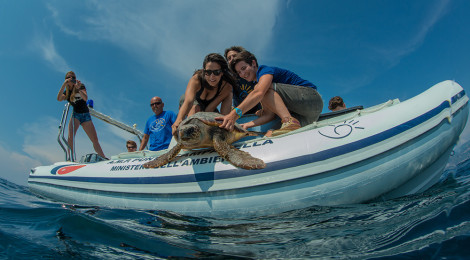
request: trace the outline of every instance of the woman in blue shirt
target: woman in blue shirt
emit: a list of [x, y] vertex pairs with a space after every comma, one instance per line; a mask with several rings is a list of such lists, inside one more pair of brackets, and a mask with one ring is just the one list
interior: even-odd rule
[[[303, 79], [296, 74], [288, 70], [280, 68], [267, 66], [263, 65], [259, 66], [256, 57], [251, 53], [247, 51], [243, 51], [235, 56], [230, 64], [231, 69], [244, 79], [257, 82], [253, 90], [240, 105], [235, 108], [227, 115], [220, 118], [223, 122], [221, 127], [231, 130], [236, 120], [242, 115], [244, 111], [248, 111], [258, 103], [261, 102], [264, 110], [270, 111], [277, 115], [281, 118], [282, 125], [280, 129], [273, 131], [272, 136], [286, 133], [317, 121], [323, 107], [323, 101], [315, 85], [308, 81]], [[273, 119], [272, 113], [265, 113], [259, 118], [244, 125], [245, 128], [251, 127], [263, 124]]]

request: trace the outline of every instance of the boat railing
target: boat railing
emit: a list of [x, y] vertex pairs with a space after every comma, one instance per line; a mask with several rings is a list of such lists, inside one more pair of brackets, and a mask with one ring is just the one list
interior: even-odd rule
[[[243, 138], [235, 143], [242, 144], [256, 142], [260, 140], [273, 139], [311, 130], [317, 128], [345, 121], [362, 115], [369, 114], [401, 102], [397, 99], [393, 100], [389, 100], [381, 104], [363, 109], [358, 109], [363, 106], [355, 107], [343, 114], [340, 114], [333, 117], [324, 119], [301, 128], [282, 135], [273, 137], [263, 136], [251, 137]], [[169, 150], [154, 151], [142, 150], [144, 151], [124, 152], [117, 155], [113, 155], [111, 159], [120, 159], [139, 158], [151, 156], [156, 157], [168, 151]], [[275, 129], [280, 127], [280, 119], [272, 121], [266, 125], [250, 128], [251, 131], [256, 131], [261, 133], [266, 132], [266, 129]], [[236, 123], [242, 123], [249, 122], [257, 117], [254, 115], [244, 115]], [[171, 149], [176, 143], [176, 142], [173, 138], [168, 149]], [[185, 153], [184, 151], [179, 154]]]
[[72, 150], [69, 145], [67, 140], [64, 135], [64, 130], [67, 124], [67, 120], [69, 111], [70, 103], [66, 102], [62, 115], [59, 126], [59, 133], [57, 139], [58, 142], [65, 154], [65, 160], [68, 161], [75, 161], [75, 155], [71, 152]]
[[317, 121], [327, 120], [328, 119], [353, 112], [355, 112], [358, 110], [362, 110], [363, 108], [363, 106], [357, 106], [353, 107], [347, 108], [340, 110], [327, 113], [320, 114], [320, 115]]
[[118, 121], [114, 119], [109, 116], [97, 111], [93, 108], [89, 106], [90, 114], [93, 116], [107, 123], [115, 126], [119, 128], [132, 134], [136, 135], [140, 142], [141, 141], [144, 135], [144, 134], [135, 127], [138, 125], [134, 124], [132, 127], [124, 123]]
[[346, 114], [340, 115], [335, 117], [324, 119], [324, 120], [313, 123], [312, 125], [306, 126], [308, 129], [320, 127], [327, 125], [335, 124], [342, 121], [349, 120], [362, 115], [370, 114], [390, 106], [400, 103], [401, 102], [397, 99], [393, 99], [395, 100], [389, 100], [381, 104], [366, 108], [362, 109], [357, 109]]
[[[311, 124], [285, 134], [281, 135], [281, 137], [288, 135], [296, 134], [302, 132], [329, 125], [337, 124], [337, 123], [352, 119], [362, 115], [369, 114], [377, 111], [394, 105], [401, 102], [397, 99], [389, 100], [381, 104], [363, 109], [356, 109], [352, 111], [347, 111], [347, 113], [334, 116], [334, 117], [324, 119], [320, 121], [314, 122]], [[268, 137], [271, 138], [278, 138], [276, 137]]]
[[[70, 108], [70, 104], [67, 102], [62, 113], [62, 115], [59, 126], [59, 132], [57, 140], [59, 144], [63, 150], [65, 154], [65, 160], [76, 162], [76, 156], [75, 149], [71, 149], [70, 145], [65, 137], [65, 133], [64, 130], [67, 126], [68, 116]], [[117, 127], [134, 135], [136, 135], [141, 143], [144, 134], [136, 128], [136, 123], [132, 127], [126, 124], [112, 118], [102, 113], [97, 111], [89, 104], [89, 111], [91, 115], [107, 123]], [[93, 154], [87, 154], [81, 159], [85, 162], [89, 162], [100, 161], [94, 157]]]

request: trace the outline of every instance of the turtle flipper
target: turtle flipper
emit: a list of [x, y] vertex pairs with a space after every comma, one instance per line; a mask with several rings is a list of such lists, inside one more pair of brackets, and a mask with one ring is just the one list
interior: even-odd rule
[[214, 149], [225, 159], [235, 166], [245, 169], [261, 169], [267, 167], [263, 160], [256, 158], [252, 156], [247, 152], [242, 151], [231, 145], [227, 143], [227, 142], [216, 136], [215, 135], [213, 140], [214, 144]]
[[182, 145], [178, 143], [178, 144], [174, 146], [171, 150], [166, 153], [161, 155], [155, 159], [142, 165], [145, 168], [154, 168], [162, 166], [166, 164], [172, 160], [177, 156], [180, 151], [182, 147]]

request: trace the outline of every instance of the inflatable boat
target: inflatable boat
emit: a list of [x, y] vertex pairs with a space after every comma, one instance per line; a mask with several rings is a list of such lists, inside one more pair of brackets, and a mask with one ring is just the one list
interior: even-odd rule
[[199, 216], [262, 215], [271, 214], [318, 205], [338, 205], [367, 202], [376, 199], [390, 199], [422, 192], [438, 182], [452, 150], [465, 126], [468, 116], [468, 98], [461, 86], [453, 81], [445, 81], [435, 85], [417, 96], [402, 102], [396, 99], [371, 107], [360, 109], [355, 108], [323, 115], [319, 121], [284, 135], [241, 140], [234, 145], [238, 148], [264, 160], [267, 168], [255, 170], [246, 170], [235, 167], [223, 159], [213, 149], [182, 151], [176, 159], [161, 167], [152, 169], [143, 168], [143, 164], [166, 152], [140, 151], [115, 155], [109, 160], [91, 160], [90, 156], [80, 162], [70, 160], [32, 169], [28, 181], [31, 192], [62, 203], [82, 205], [169, 211], [186, 215]]

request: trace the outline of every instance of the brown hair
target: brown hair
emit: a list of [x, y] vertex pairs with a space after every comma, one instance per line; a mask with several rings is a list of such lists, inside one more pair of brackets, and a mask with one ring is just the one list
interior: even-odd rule
[[333, 110], [337, 108], [337, 107], [341, 107], [345, 106], [343, 99], [339, 96], [336, 96], [330, 99], [328, 108], [331, 110]]
[[221, 67], [222, 73], [223, 71], [222, 77], [219, 83], [219, 87], [222, 86], [222, 82], [224, 81], [228, 83], [233, 87], [237, 86], [237, 82], [236, 80], [231, 73], [228, 73], [228, 67], [227, 63], [224, 58], [224, 57], [217, 53], [211, 53], [206, 56], [203, 62], [203, 69], [196, 70], [193, 75], [198, 75], [198, 79], [199, 79], [203, 88], [210, 89], [212, 88], [207, 82], [204, 77], [204, 70], [207, 63], [212, 62], [219, 64]]
[[225, 49], [224, 56], [227, 61], [228, 59], [227, 54], [229, 53], [227, 52], [234, 51], [238, 53], [243, 52], [241, 51], [246, 51], [246, 49], [241, 46], [232, 46], [232, 47]]
[[235, 65], [240, 62], [243, 61], [244, 61], [251, 66], [252, 65], [252, 61], [254, 61], [256, 62], [256, 66], [258, 66], [258, 63], [256, 58], [254, 54], [253, 54], [248, 51], [243, 51], [235, 55], [230, 64], [230, 69], [231, 69], [233, 73], [237, 74], [235, 69]]
[[132, 145], [132, 146], [137, 148], [137, 146], [136, 142], [132, 140], [128, 140], [126, 143], [126, 149], [128, 144], [129, 146], [129, 144]]

